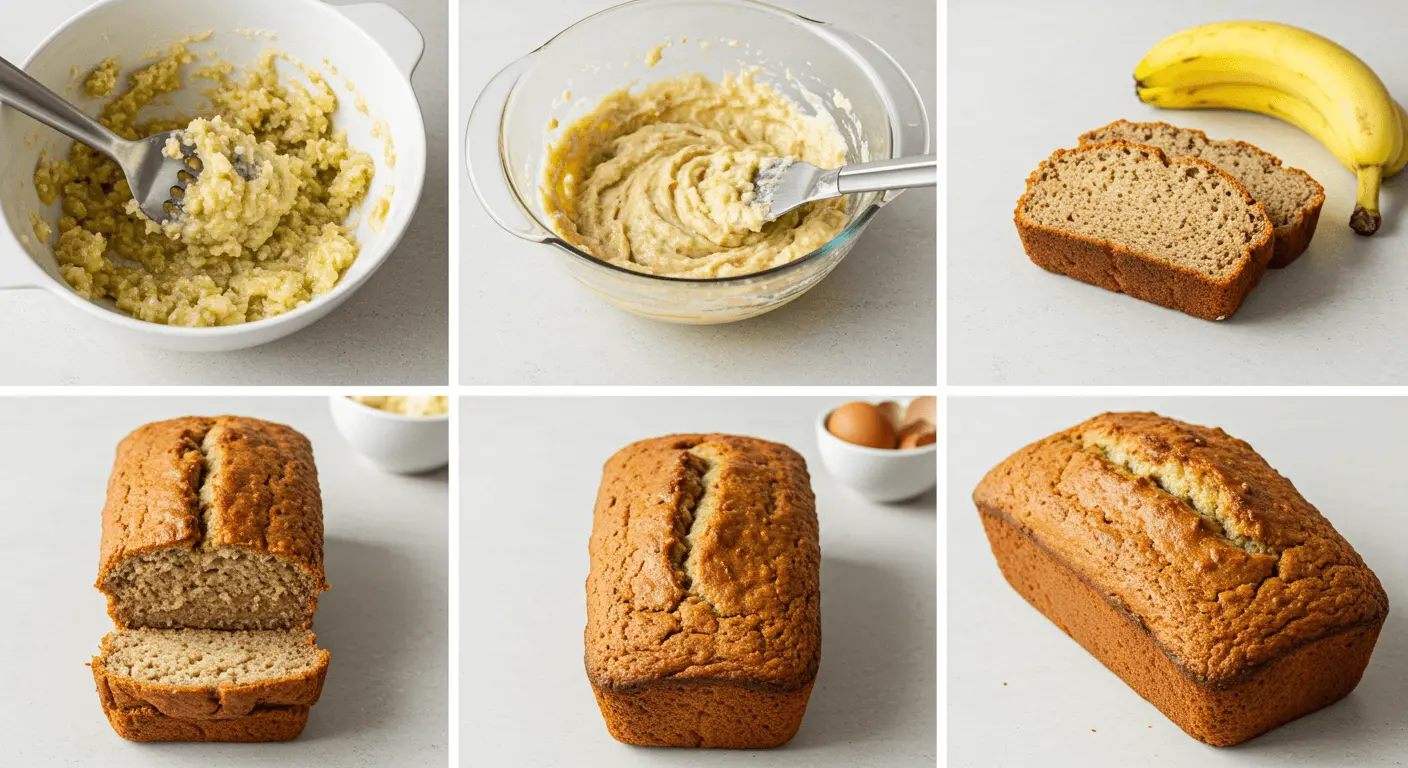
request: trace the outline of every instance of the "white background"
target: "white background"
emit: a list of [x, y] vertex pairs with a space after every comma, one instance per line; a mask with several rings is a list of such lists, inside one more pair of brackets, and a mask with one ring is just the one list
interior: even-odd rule
[[[1403, 435], [1408, 433], [1408, 398], [1280, 398], [1251, 396], [1230, 398], [957, 398], [950, 400], [950, 444], [948, 482], [948, 753], [950, 766], [1199, 766], [1402, 765], [1408, 750], [1403, 701], [1408, 687], [1408, 628], [1403, 601], [1408, 592], [1408, 564], [1402, 556], [1408, 531], [1401, 502]], [[1015, 450], [1107, 410], [1151, 410], [1188, 422], [1220, 427], [1250, 444], [1330, 520], [1377, 574], [1389, 596], [1390, 613], [1361, 684], [1344, 700], [1235, 748], [1217, 749], [1189, 738], [1010, 588], [997, 567], [969, 494], [985, 473]]]
[[[170, 385], [365, 384], [431, 385], [448, 383], [449, 354], [448, 219], [446, 146], [448, 119], [446, 76], [448, 41], [446, 0], [378, 0], [405, 13], [425, 38], [425, 53], [412, 79], [427, 129], [427, 178], [416, 215], [399, 246], [377, 273], [337, 310], [308, 328], [282, 340], [253, 349], [219, 354], [178, 353], [116, 341], [108, 330], [69, 307], [48, 291], [34, 290], [0, 292], [0, 384]], [[21, 63], [42, 40], [92, 0], [44, 0], [40, 2], [5, 1], [4, 23], [0, 25], [0, 56]], [[28, 258], [17, 250], [0, 254], [0, 259]], [[358, 0], [332, 0], [333, 4], [352, 4]]]
[[[511, 766], [804, 766], [820, 768], [934, 765], [935, 755], [936, 526], [934, 493], [903, 505], [883, 506], [866, 503], [830, 478], [815, 449], [815, 420], [844, 400], [788, 397], [638, 398], [475, 398], [462, 401], [460, 745], [463, 765]], [[644, 749], [620, 744], [608, 735], [582, 666], [588, 543], [602, 464], [615, 452], [633, 441], [672, 433], [713, 431], [743, 434], [786, 443], [806, 457], [821, 521], [822, 664], [800, 732], [787, 746], [766, 751]]]
[[[682, 327], [638, 318], [611, 307], [577, 283], [556, 261], [557, 254], [504, 232], [484, 212], [463, 167], [455, 170], [460, 176], [460, 283], [461, 373], [463, 383], [496, 385], [817, 384], [927, 385], [935, 383], [937, 348], [935, 192], [910, 189], [881, 211], [850, 254], [827, 279], [795, 302], [760, 318], [722, 326]], [[493, 75], [582, 17], [617, 3], [613, 0], [520, 0], [516, 2], [464, 3], [461, 10], [460, 93], [461, 129], [480, 90]], [[909, 74], [925, 99], [932, 123], [936, 123], [936, 5], [935, 0], [887, 0], [878, 4], [845, 0], [775, 0], [782, 7], [865, 35], [887, 50]]]
[[[446, 471], [411, 478], [383, 474], [352, 453], [333, 427], [325, 398], [58, 398], [36, 399], [0, 397], [0, 483], [5, 534], [0, 540], [0, 606], [7, 621], [0, 635], [0, 658], [8, 694], [0, 699], [0, 763], [17, 766], [333, 766], [444, 766], [448, 758], [448, 484]], [[217, 415], [225, 413], [253, 416], [289, 424], [308, 436], [314, 447], [324, 507], [326, 577], [332, 588], [321, 595], [313, 626], [320, 645], [332, 654], [323, 694], [298, 740], [275, 744], [137, 744], [120, 739], [106, 722], [87, 663], [112, 625], [102, 595], [93, 585], [97, 577], [102, 507], [116, 446], [122, 437], [145, 422], [185, 415]]]
[[[1271, 3], [1194, 0], [1167, 3], [1070, 0], [1064, 2], [952, 0], [949, 7], [950, 82], [948, 291], [949, 383], [957, 385], [1184, 384], [1401, 384], [1408, 376], [1408, 301], [1408, 212], [1403, 177], [1389, 180], [1381, 200], [1384, 225], [1372, 238], [1357, 237], [1346, 226], [1354, 202], [1355, 178], [1315, 141], [1289, 125], [1253, 114], [1209, 111], [1163, 111], [1141, 104], [1133, 93], [1132, 71], [1148, 49], [1165, 36], [1197, 24], [1254, 16], [1301, 26], [1344, 44], [1373, 67], [1401, 102], [1408, 98], [1407, 3], [1375, 0], [1350, 5], [1312, 0]], [[1074, 146], [1081, 133], [1119, 119], [1165, 121], [1206, 131], [1211, 138], [1245, 140], [1308, 172], [1325, 187], [1327, 199], [1311, 249], [1287, 269], [1270, 271], [1231, 321], [1212, 323], [1046, 272], [1027, 260], [1011, 219], [1028, 175], [1057, 148]]]

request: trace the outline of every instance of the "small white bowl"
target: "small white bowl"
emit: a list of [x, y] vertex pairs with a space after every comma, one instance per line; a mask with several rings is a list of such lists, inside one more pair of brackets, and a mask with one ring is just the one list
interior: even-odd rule
[[331, 396], [330, 410], [338, 430], [356, 451], [384, 471], [397, 474], [413, 474], [427, 472], [446, 466], [449, 461], [449, 416], [408, 416], [386, 412], [354, 401], [344, 396]]
[[831, 475], [867, 500], [884, 503], [903, 501], [921, 495], [937, 485], [937, 449], [935, 444], [909, 449], [876, 449], [847, 442], [833, 435], [826, 427], [826, 423], [834, 408], [821, 412], [816, 423], [817, 444], [826, 468]]

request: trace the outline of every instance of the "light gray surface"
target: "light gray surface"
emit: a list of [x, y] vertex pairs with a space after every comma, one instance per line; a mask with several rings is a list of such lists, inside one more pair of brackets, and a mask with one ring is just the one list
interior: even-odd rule
[[[1408, 689], [1408, 624], [1401, 603], [1408, 590], [1408, 565], [1402, 556], [1408, 535], [1398, 497], [1403, 435], [1408, 432], [1408, 398], [1338, 398], [955, 398], [950, 403], [950, 449], [948, 507], [948, 753], [950, 766], [1201, 766], [1400, 765], [1408, 751], [1403, 692]], [[1389, 596], [1391, 611], [1361, 685], [1345, 700], [1237, 747], [1218, 749], [1193, 741], [1021, 598], [1001, 577], [969, 495], [987, 470], [1023, 446], [1108, 410], [1152, 410], [1183, 421], [1221, 427], [1249, 443], [1331, 521], [1377, 574]]]
[[[830, 479], [814, 447], [814, 420], [841, 401], [834, 398], [644, 398], [473, 398], [462, 401], [461, 690], [461, 765], [571, 766], [816, 766], [821, 768], [934, 765], [936, 745], [936, 570], [935, 494], [896, 507], [865, 502]], [[801, 731], [787, 746], [771, 751], [636, 749], [610, 739], [583, 670], [584, 588], [593, 508], [604, 462], [617, 450], [636, 440], [677, 432], [729, 431], [787, 443], [807, 458], [821, 526], [823, 646], [820, 670]]]
[[[427, 130], [427, 178], [417, 213], [399, 246], [375, 275], [338, 309], [310, 327], [280, 341], [248, 350], [216, 354], [186, 354], [117, 342], [108, 330], [75, 312], [46, 290], [0, 291], [0, 355], [7, 363], [0, 367], [0, 384], [208, 385], [355, 384], [439, 385], [448, 383], [448, 169], [445, 159], [448, 125], [448, 29], [446, 0], [379, 0], [403, 12], [423, 34], [427, 49], [412, 79]], [[89, 0], [48, 0], [27, 6], [24, 13], [10, 13], [0, 28], [0, 55], [18, 63], [64, 21], [90, 4]], [[331, 0], [336, 5], [354, 4], [358, 0]], [[25, 258], [17, 250], [0, 258]]]
[[[22, 617], [0, 633], [0, 676], [12, 693], [0, 699], [0, 737], [7, 765], [204, 766], [285, 765], [391, 766], [444, 766], [447, 759], [448, 635], [447, 472], [408, 478], [382, 474], [361, 461], [334, 430], [325, 398], [71, 398], [0, 398], [0, 487], [5, 488], [5, 536], [0, 539], [0, 602], [7, 617]], [[86, 664], [111, 626], [103, 596], [92, 586], [97, 576], [102, 506], [116, 445], [126, 433], [146, 422], [178, 416], [224, 413], [255, 416], [289, 424], [308, 435], [314, 446], [324, 504], [326, 573], [332, 588], [321, 596], [313, 628], [332, 658], [321, 699], [311, 711], [308, 728], [297, 741], [261, 745], [128, 743], [113, 733], [104, 717]]]
[[[683, 328], [638, 318], [611, 307], [579, 285], [543, 247], [503, 232], [483, 210], [464, 168], [460, 167], [462, 382], [470, 384], [634, 384], [831, 384], [926, 385], [936, 381], [936, 197], [932, 190], [910, 190], [880, 212], [856, 247], [826, 280], [796, 302], [760, 318], [724, 326]], [[481, 89], [493, 75], [577, 20], [616, 3], [611, 0], [526, 0], [517, 3], [465, 4], [461, 17], [461, 129]], [[837, 24], [871, 38], [892, 54], [923, 93], [932, 120], [936, 120], [936, 4], [931, 0], [902, 0], [870, 4], [839, 0], [782, 0], [779, 4], [803, 15]]]
[[[950, 79], [948, 294], [949, 383], [962, 385], [1143, 384], [1396, 384], [1408, 379], [1408, 358], [1398, 352], [1408, 341], [1408, 305], [1400, 299], [1408, 277], [1408, 206], [1404, 206], [1403, 179], [1388, 180], [1381, 200], [1385, 226], [1370, 239], [1354, 235], [1347, 226], [1355, 195], [1355, 178], [1312, 138], [1279, 121], [1247, 113], [1161, 110], [1141, 104], [1133, 93], [1132, 72], [1147, 50], [1166, 35], [1203, 23], [1258, 16], [1304, 27], [1344, 44], [1372, 66], [1401, 101], [1408, 97], [1408, 55], [1400, 32], [1408, 22], [1408, 4], [1379, 0], [1356, 4], [1354, 14], [1317, 0], [1289, 0], [1273, 4], [1211, 0], [1164, 3], [1076, 0], [1065, 2], [952, 0], [949, 13]], [[1027, 261], [1011, 217], [1029, 174], [1057, 148], [1074, 146], [1081, 133], [1119, 119], [1164, 121], [1204, 130], [1214, 139], [1235, 138], [1252, 143], [1311, 174], [1325, 187], [1327, 199], [1311, 249], [1287, 269], [1270, 271], [1232, 320], [1214, 324], [1046, 272]]]

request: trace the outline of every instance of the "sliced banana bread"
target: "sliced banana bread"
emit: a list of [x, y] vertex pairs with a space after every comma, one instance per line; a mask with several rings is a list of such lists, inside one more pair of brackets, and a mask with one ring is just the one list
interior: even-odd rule
[[1015, 212], [1015, 222], [1028, 257], [1044, 269], [1205, 319], [1218, 320], [1231, 317], [1264, 274], [1273, 251], [1273, 227], [1265, 211], [1231, 175], [1196, 157], [1171, 159], [1156, 147], [1117, 140], [1057, 151], [1031, 174]]
[[263, 706], [312, 706], [320, 697], [329, 659], [328, 652], [317, 647], [313, 633], [305, 631], [140, 630], [117, 630], [103, 638], [100, 654], [92, 659], [92, 672], [107, 710], [125, 710], [149, 706], [169, 718], [206, 720], [242, 718]]
[[1276, 269], [1287, 266], [1306, 250], [1313, 236], [1325, 198], [1323, 187], [1302, 170], [1283, 166], [1278, 158], [1250, 144], [1235, 140], [1212, 141], [1200, 130], [1179, 128], [1162, 122], [1138, 123], [1121, 120], [1085, 134], [1080, 139], [1081, 144], [1106, 142], [1119, 139], [1157, 147], [1170, 157], [1191, 157], [1208, 161], [1236, 178], [1256, 201], [1263, 203], [1274, 228], [1274, 254], [1268, 266]]
[[241, 742], [246, 743], [288, 741], [299, 736], [307, 724], [309, 707], [304, 706], [259, 707], [247, 715], [233, 719], [211, 720], [182, 719], [170, 717], [151, 707], [119, 708], [104, 700], [104, 711], [112, 728], [124, 739], [137, 742]]
[[129, 435], [119, 445], [104, 507], [98, 588], [108, 596], [110, 614], [119, 628], [304, 629], [310, 627], [318, 593], [324, 589], [322, 508], [311, 446], [305, 437], [289, 427], [248, 418], [226, 417], [189, 417], [148, 424]]

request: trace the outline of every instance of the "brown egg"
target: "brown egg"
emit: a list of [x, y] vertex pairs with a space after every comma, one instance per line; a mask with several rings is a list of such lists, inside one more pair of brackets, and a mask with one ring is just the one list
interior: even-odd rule
[[932, 396], [915, 397], [906, 409], [902, 422], [902, 426], [907, 426], [919, 422], [926, 422], [931, 429], [937, 424], [937, 405], [936, 398]]
[[932, 427], [921, 422], [917, 422], [902, 430], [899, 437], [899, 449], [912, 449], [936, 443], [936, 432]]
[[904, 407], [892, 401], [884, 401], [875, 406], [890, 422], [893, 428], [898, 431], [901, 427], [903, 423]]
[[865, 402], [852, 402], [841, 406], [832, 412], [826, 422], [826, 429], [840, 439], [859, 445], [883, 449], [894, 449], [897, 444], [896, 432], [885, 413], [875, 406]]

